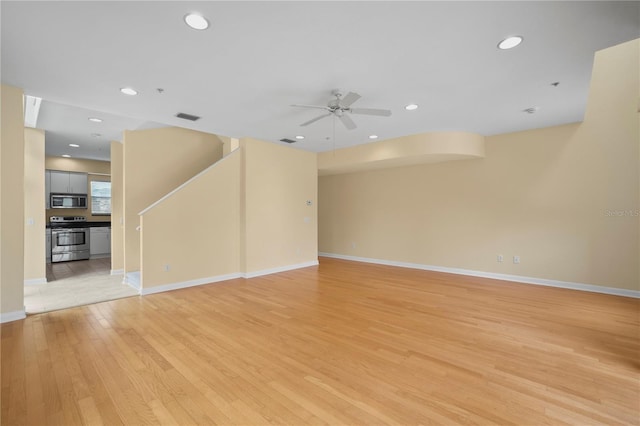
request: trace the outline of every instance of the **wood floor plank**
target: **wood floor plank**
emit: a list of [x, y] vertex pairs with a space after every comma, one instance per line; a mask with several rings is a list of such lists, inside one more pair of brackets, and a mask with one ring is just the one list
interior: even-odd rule
[[310, 424], [457, 424], [640, 425], [640, 300], [629, 298], [322, 258], [319, 266], [250, 279], [242, 279], [30, 316], [24, 320], [1, 325], [1, 425], [142, 424], [190, 425], [195, 424]]

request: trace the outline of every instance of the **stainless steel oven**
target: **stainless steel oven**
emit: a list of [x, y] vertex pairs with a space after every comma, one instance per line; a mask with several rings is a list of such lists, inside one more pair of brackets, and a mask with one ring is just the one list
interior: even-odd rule
[[[50, 221], [52, 225], [51, 234], [51, 245], [52, 263], [65, 261], [89, 259], [90, 255], [90, 236], [89, 227], [85, 227], [83, 223], [76, 223], [83, 222], [87, 219], [80, 217], [52, 217]], [[75, 222], [72, 224], [68, 222]]]

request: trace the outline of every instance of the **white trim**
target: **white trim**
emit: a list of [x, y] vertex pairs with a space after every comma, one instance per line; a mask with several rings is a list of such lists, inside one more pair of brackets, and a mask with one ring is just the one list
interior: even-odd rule
[[232, 273], [228, 274], [180, 282], [146, 288], [143, 288], [140, 293], [142, 296], [146, 295], [163, 292], [186, 288], [196, 286], [214, 283], [243, 277], [241, 273]]
[[140, 293], [141, 293], [141, 275], [140, 271], [136, 271], [132, 272], [125, 273], [123, 279], [123, 284], [127, 284], [128, 285]]
[[[134, 287], [139, 290], [141, 295], [146, 295], [179, 289], [225, 281], [240, 278], [248, 279], [265, 275], [293, 270], [318, 265], [318, 260], [296, 264], [246, 273], [239, 272], [197, 279], [140, 289], [139, 287]], [[133, 287], [131, 283], [127, 282], [127, 283]]]
[[13, 322], [11, 321], [21, 320], [26, 318], [26, 314], [24, 308], [23, 310], [5, 313], [0, 314], [0, 323]]
[[47, 280], [45, 276], [44, 278], [27, 279], [23, 281], [25, 286], [37, 285], [46, 284], [47, 282]]
[[283, 266], [281, 267], [272, 268], [256, 271], [244, 273], [243, 276], [246, 278], [252, 278], [270, 274], [288, 271], [303, 268], [313, 266], [317, 266], [319, 263], [317, 259], [313, 261], [305, 262], [297, 264]]
[[106, 253], [102, 254], [98, 254], [90, 255], [90, 259], [95, 259], [106, 258], [111, 257], [111, 253]]
[[124, 269], [111, 269], [110, 271], [110, 275], [114, 276], [115, 275], [123, 275], [124, 273]]
[[608, 287], [588, 284], [562, 281], [547, 279], [487, 272], [455, 268], [444, 267], [412, 263], [360, 257], [321, 252], [319, 256], [334, 258], [353, 261], [416, 269], [449, 273], [508, 281], [522, 283], [554, 287], [606, 294], [636, 298], [640, 298], [640, 291]]
[[175, 193], [179, 191], [184, 187], [188, 185], [193, 181], [197, 179], [202, 175], [206, 173], [211, 169], [216, 166], [223, 161], [230, 157], [235, 151], [231, 152], [231, 153], [217, 161], [208, 167], [185, 182], [156, 201], [138, 213], [141, 216], [171, 196]]

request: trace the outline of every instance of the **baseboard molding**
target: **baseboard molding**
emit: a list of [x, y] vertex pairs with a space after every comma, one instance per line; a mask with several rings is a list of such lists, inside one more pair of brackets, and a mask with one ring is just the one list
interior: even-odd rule
[[110, 275], [114, 276], [117, 275], [123, 275], [124, 273], [124, 269], [111, 269], [110, 271]]
[[45, 278], [28, 279], [24, 280], [24, 284], [25, 286], [38, 285], [46, 284], [47, 282], [46, 276]]
[[141, 293], [141, 278], [140, 280], [141, 275], [140, 271], [134, 271], [136, 272], [131, 272], [124, 274], [123, 280], [123, 284], [127, 284], [128, 285], [134, 289], [139, 293]]
[[606, 294], [636, 298], [640, 298], [640, 291], [614, 288], [581, 283], [554, 280], [531, 277], [504, 274], [455, 268], [444, 267], [412, 263], [360, 257], [322, 252], [318, 256], [361, 262], [416, 269], [448, 273], [478, 277], [529, 284], [546, 286]]
[[249, 272], [243, 274], [244, 278], [252, 278], [266, 275], [298, 269], [313, 266], [317, 266], [319, 263], [317, 259], [313, 261], [305, 262], [297, 264], [283, 266], [281, 267], [271, 268], [257, 271]]
[[271, 274], [318, 265], [318, 260], [280, 267], [261, 270], [248, 273], [244, 273], [240, 272], [208, 277], [173, 283], [141, 289], [138, 287], [134, 287], [131, 283], [127, 282], [130, 285], [140, 291], [140, 295], [146, 295], [186, 288], [196, 286], [209, 284], [240, 278], [244, 278], [248, 279]]
[[238, 273], [233, 273], [222, 275], [209, 277], [162, 285], [141, 289], [141, 295], [146, 295], [169, 291], [202, 285], [225, 281], [233, 279], [242, 278], [244, 274]]
[[90, 255], [90, 259], [96, 259], [107, 258], [111, 257], [111, 254], [109, 253], [105, 254]]
[[23, 310], [5, 313], [0, 314], [0, 323], [4, 323], [9, 322], [25, 319], [26, 318], [26, 314], [24, 308]]

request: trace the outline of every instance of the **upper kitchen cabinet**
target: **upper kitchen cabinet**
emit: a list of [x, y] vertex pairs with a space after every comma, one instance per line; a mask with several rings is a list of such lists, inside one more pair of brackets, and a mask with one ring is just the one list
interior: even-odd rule
[[88, 194], [88, 178], [86, 173], [58, 171], [50, 170], [50, 193], [57, 193], [80, 194]]

